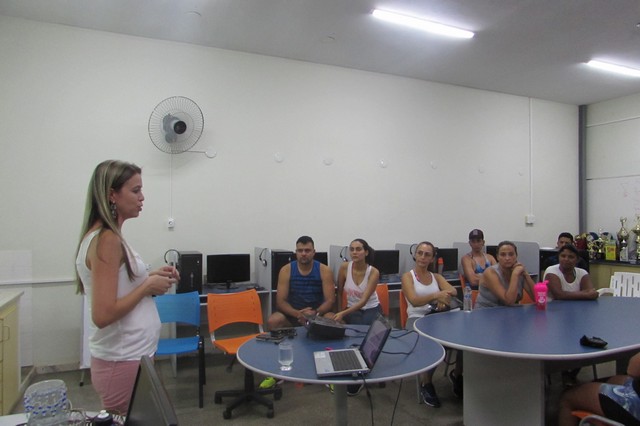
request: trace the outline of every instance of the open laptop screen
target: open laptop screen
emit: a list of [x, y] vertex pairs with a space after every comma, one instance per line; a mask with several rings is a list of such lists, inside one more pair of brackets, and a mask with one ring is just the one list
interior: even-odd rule
[[171, 402], [150, 358], [147, 356], [142, 356], [136, 381], [135, 383], [129, 408], [125, 422], [125, 426], [178, 426], [178, 420]]
[[390, 324], [388, 322], [383, 316], [379, 316], [371, 325], [362, 343], [361, 352], [366, 363], [369, 368], [372, 368], [380, 354], [391, 330]]

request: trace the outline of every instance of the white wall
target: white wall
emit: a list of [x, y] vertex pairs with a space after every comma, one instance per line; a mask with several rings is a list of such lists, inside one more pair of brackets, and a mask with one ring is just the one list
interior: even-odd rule
[[[125, 224], [125, 236], [148, 262], [158, 266], [166, 249], [197, 250], [204, 253], [253, 252], [254, 246], [291, 249], [299, 234], [314, 236], [318, 250], [327, 251], [330, 244], [342, 244], [361, 236], [377, 248], [392, 248], [397, 241], [409, 242], [427, 239], [442, 247], [465, 238], [471, 228], [482, 227], [490, 244], [506, 239], [540, 242], [541, 246], [554, 244], [558, 231], [578, 229], [577, 106], [341, 68], [19, 20], [0, 16], [0, 114], [2, 118], [0, 174], [3, 183], [0, 210], [0, 251], [31, 250], [33, 280], [71, 279], [74, 260], [89, 175], [97, 163], [109, 157], [132, 161], [143, 167], [145, 206], [140, 218]], [[201, 154], [168, 155], [154, 148], [146, 132], [149, 115], [158, 102], [175, 94], [196, 100], [205, 115], [205, 131], [195, 150], [205, 150], [211, 145], [218, 155], [212, 160]], [[81, 301], [35, 289], [33, 298], [48, 297], [52, 311]], [[34, 363], [65, 363], [78, 354], [59, 347]], [[536, 218], [535, 226], [525, 226], [524, 216], [532, 212]], [[176, 220], [175, 230], [167, 230], [166, 221], [171, 214]], [[283, 163], [274, 162], [275, 152], [283, 155]], [[322, 162], [329, 157], [334, 161], [329, 167]]]
[[[587, 176], [587, 223], [589, 231], [597, 232], [601, 229], [615, 235], [621, 227], [620, 218], [627, 217], [626, 227], [628, 231], [636, 226], [636, 215], [640, 215], [640, 144], [637, 139], [640, 132], [640, 94], [630, 96], [590, 105], [587, 111]], [[635, 240], [636, 235], [631, 232], [631, 241]], [[631, 251], [635, 249], [635, 241], [630, 246]]]

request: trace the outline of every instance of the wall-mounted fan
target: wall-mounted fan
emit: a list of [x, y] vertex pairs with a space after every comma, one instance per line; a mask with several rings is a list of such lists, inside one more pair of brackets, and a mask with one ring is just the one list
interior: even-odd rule
[[175, 96], [166, 99], [160, 102], [154, 109], [149, 119], [148, 128], [150, 139], [157, 148], [164, 152], [173, 154], [186, 152], [196, 144], [202, 133], [204, 125], [204, 118], [201, 110], [194, 101], [185, 97]]

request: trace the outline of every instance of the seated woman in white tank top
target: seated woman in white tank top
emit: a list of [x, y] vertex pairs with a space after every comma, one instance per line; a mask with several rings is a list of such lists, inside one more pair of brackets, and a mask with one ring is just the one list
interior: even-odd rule
[[[364, 239], [355, 239], [350, 243], [349, 250], [352, 261], [341, 264], [338, 276], [338, 312], [333, 319], [353, 324], [361, 324], [370, 325], [382, 311], [376, 291], [379, 279], [379, 271], [368, 263], [374, 251]], [[343, 302], [343, 293], [346, 293], [346, 306], [342, 306]]]

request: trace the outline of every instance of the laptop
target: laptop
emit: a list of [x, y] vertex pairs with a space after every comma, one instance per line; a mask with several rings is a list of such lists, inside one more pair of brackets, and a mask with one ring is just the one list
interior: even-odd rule
[[319, 377], [339, 376], [350, 375], [355, 376], [369, 373], [377, 360], [382, 350], [391, 331], [391, 327], [387, 320], [381, 315], [372, 323], [366, 335], [358, 348], [354, 348], [320, 351], [313, 352], [317, 375]]

